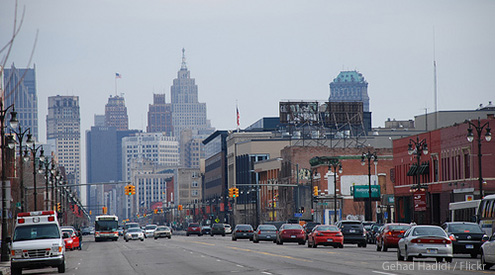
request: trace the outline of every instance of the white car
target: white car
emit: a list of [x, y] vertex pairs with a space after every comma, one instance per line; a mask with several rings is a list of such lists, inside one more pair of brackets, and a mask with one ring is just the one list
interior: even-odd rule
[[224, 224], [225, 228], [225, 233], [227, 234], [231, 234], [232, 232], [232, 226], [231, 228], [230, 224]]
[[151, 237], [155, 236], [154, 235], [154, 231], [156, 230], [157, 226], [156, 224], [150, 224], [146, 225], [144, 229], [144, 233], [146, 238]]
[[405, 259], [408, 261], [412, 261], [414, 257], [423, 258], [431, 257], [436, 258], [437, 262], [441, 262], [444, 258], [448, 262], [452, 262], [453, 256], [453, 249], [452, 242], [446, 232], [441, 227], [432, 225], [420, 225], [412, 227], [406, 231], [398, 243], [397, 258], [400, 262]]
[[490, 238], [489, 240], [484, 243], [481, 247], [481, 263], [483, 267], [484, 271], [490, 269], [494, 264], [495, 266], [495, 232]]
[[127, 242], [130, 240], [139, 240], [144, 241], [144, 235], [143, 231], [139, 228], [131, 228], [129, 229], [128, 229], [124, 236], [125, 241]]

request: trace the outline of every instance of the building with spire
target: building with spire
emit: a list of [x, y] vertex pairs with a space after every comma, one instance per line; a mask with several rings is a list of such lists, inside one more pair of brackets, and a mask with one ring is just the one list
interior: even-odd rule
[[176, 79], [173, 80], [173, 84], [171, 87], [172, 122], [174, 136], [180, 138], [181, 131], [185, 129], [191, 129], [194, 136], [201, 136], [206, 137], [215, 130], [211, 127], [210, 122], [207, 118], [207, 114], [206, 103], [202, 103], [198, 102], [198, 87], [195, 83], [195, 79], [190, 77], [190, 72], [187, 68], [185, 54], [185, 49], [182, 49], [182, 63]]
[[147, 132], [151, 133], [156, 132], [162, 132], [169, 136], [173, 136], [172, 115], [172, 106], [169, 102], [168, 105], [165, 100], [165, 94], [153, 94], [153, 104], [149, 105], [148, 117], [148, 121]]
[[[17, 69], [13, 63], [10, 69], [4, 69], [3, 75], [4, 79], [3, 79], [5, 95], [4, 105], [9, 106], [13, 104], [17, 113], [17, 117], [23, 130], [30, 128], [30, 132], [36, 140], [39, 140], [38, 121], [38, 110], [36, 86], [36, 79], [35, 68]], [[10, 116], [10, 111], [8, 115]]]
[[368, 82], [366, 82], [362, 74], [357, 71], [342, 71], [330, 84], [330, 93], [329, 102], [363, 102], [363, 112], [369, 112], [369, 98], [367, 90], [368, 86]]
[[124, 131], [128, 130], [128, 121], [127, 108], [125, 105], [125, 101], [123, 96], [119, 96], [110, 96], [108, 102], [105, 106], [105, 123], [107, 127], [114, 127], [120, 131]]

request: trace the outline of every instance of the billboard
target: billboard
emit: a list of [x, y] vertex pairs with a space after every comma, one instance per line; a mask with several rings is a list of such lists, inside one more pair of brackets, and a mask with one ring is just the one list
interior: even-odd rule
[[[369, 185], [354, 185], [351, 189], [353, 194], [354, 200], [357, 201], [365, 201], [369, 199]], [[372, 201], [380, 201], [381, 196], [380, 195], [380, 185], [371, 185], [371, 197]]]

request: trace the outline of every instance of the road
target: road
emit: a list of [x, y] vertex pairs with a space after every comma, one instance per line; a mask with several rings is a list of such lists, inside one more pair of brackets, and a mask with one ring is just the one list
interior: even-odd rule
[[[249, 274], [263, 275], [340, 274], [354, 275], [358, 274], [381, 275], [406, 274], [470, 274], [495, 273], [495, 271], [487, 271], [479, 270], [479, 259], [472, 259], [467, 255], [456, 256], [452, 263], [437, 263], [432, 259], [417, 260], [413, 262], [397, 262], [395, 249], [391, 249], [387, 252], [377, 252], [374, 245], [370, 245], [366, 248], [359, 248], [355, 245], [347, 245], [342, 249], [327, 247], [310, 248], [294, 243], [275, 244], [271, 242], [262, 242], [255, 244], [247, 240], [232, 241], [229, 235], [212, 237], [208, 236], [183, 236], [175, 235], [170, 239], [147, 239], [143, 241], [132, 241], [126, 242], [121, 239], [116, 242], [94, 242], [93, 238], [85, 236], [82, 251], [67, 251], [67, 274], [82, 274], [86, 275], [109, 274], [121, 275], [134, 274]], [[22, 274], [57, 274], [57, 269], [41, 269], [39, 270], [25, 270]]]

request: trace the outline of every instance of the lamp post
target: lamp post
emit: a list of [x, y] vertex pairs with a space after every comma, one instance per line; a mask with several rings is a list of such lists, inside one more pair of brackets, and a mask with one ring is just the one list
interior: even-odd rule
[[486, 127], [485, 139], [487, 142], [491, 141], [491, 134], [490, 130], [489, 123], [487, 122], [482, 125], [481, 124], [480, 118], [478, 118], [477, 121], [477, 125], [473, 123], [470, 121], [466, 121], [469, 125], [467, 137], [467, 140], [470, 142], [474, 141], [473, 128], [476, 130], [478, 137], [477, 135], [478, 147], [478, 157], [479, 179], [479, 186], [480, 198], [484, 198], [483, 186], [482, 167], [482, 163], [481, 142], [482, 138], [481, 137], [483, 129], [484, 128]]
[[423, 191], [428, 189], [428, 185], [424, 184], [421, 184], [420, 177], [421, 176], [420, 169], [419, 170], [420, 166], [421, 152], [422, 153], [427, 156], [428, 152], [428, 148], [427, 144], [426, 139], [419, 140], [419, 135], [418, 137], [417, 135], [416, 140], [411, 139], [409, 140], [408, 149], [408, 154], [411, 155], [415, 154], [417, 161], [416, 166], [417, 164], [417, 168], [415, 172], [416, 179], [416, 183], [412, 186], [410, 191], [412, 192], [419, 191], [417, 190]]
[[[43, 152], [42, 150], [41, 154], [43, 157], [43, 160], [39, 162], [39, 167], [38, 171], [41, 175], [42, 174], [44, 173], [45, 181], [45, 199], [44, 206], [45, 210], [51, 209], [50, 208], [49, 185], [51, 177], [55, 172], [55, 163], [53, 158], [50, 160], [49, 158], [43, 156]], [[53, 196], [52, 199], [53, 201]]]
[[366, 152], [362, 153], [361, 163], [364, 167], [367, 158], [368, 162], [368, 178], [369, 192], [369, 196], [367, 201], [367, 205], [365, 213], [365, 220], [367, 221], [371, 221], [373, 220], [372, 207], [372, 200], [371, 179], [371, 164], [372, 160], [375, 165], [377, 164], [377, 157], [376, 152], [371, 153], [368, 149], [368, 152]]
[[28, 161], [29, 160], [28, 153], [27, 149], [29, 149], [31, 152], [33, 160], [33, 174], [34, 194], [33, 192], [34, 198], [34, 211], [37, 211], [37, 185], [36, 176], [37, 172], [36, 165], [36, 155], [38, 151], [39, 150], [40, 150], [40, 154], [39, 161], [44, 162], [45, 158], [43, 154], [44, 151], [42, 145], [41, 145], [37, 147], [36, 144], [32, 138], [32, 134], [28, 134], [28, 140], [30, 140], [30, 145], [32, 140], [32, 146], [27, 146], [27, 148], [25, 152], [25, 157]]
[[[0, 125], [1, 131], [0, 135], [1, 140], [2, 160], [2, 172], [1, 176], [2, 186], [2, 226], [1, 233], [2, 231], [1, 254], [1, 261], [9, 261], [8, 245], [7, 241], [8, 233], [8, 229], [7, 218], [8, 214], [6, 194], [7, 190], [6, 185], [6, 162], [5, 160], [7, 147], [5, 143], [5, 118], [9, 109], [12, 107], [13, 109], [13, 104], [4, 109], [3, 98], [0, 101]], [[17, 128], [19, 123], [17, 119], [15, 109], [11, 113], [10, 126], [13, 128]], [[13, 141], [10, 137], [9, 142], [9, 147], [12, 148]]]
[[334, 216], [333, 223], [336, 224], [337, 222], [337, 191], [336, 184], [337, 172], [341, 174], [342, 172], [342, 165], [340, 161], [336, 158], [331, 158], [333, 159], [329, 159], [329, 163], [328, 163], [330, 171], [332, 167], [333, 167], [334, 183]]
[[[21, 212], [24, 212], [25, 208], [24, 190], [24, 186], [23, 165], [24, 161], [23, 154], [23, 145], [24, 137], [29, 131], [30, 133], [30, 128], [28, 128], [23, 131], [19, 122], [18, 125], [18, 130], [15, 129], [17, 128], [12, 128], [12, 131], [15, 135], [19, 144], [19, 166], [20, 182], [19, 186], [20, 190], [20, 196]], [[30, 146], [29, 141], [28, 139], [26, 142], [26, 146]]]

